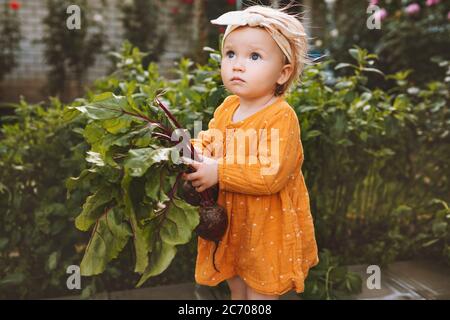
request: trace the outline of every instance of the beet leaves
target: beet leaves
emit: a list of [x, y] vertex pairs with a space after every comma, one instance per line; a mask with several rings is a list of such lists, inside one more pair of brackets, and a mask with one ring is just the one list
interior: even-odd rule
[[[83, 136], [90, 147], [86, 159], [90, 167], [82, 171], [80, 175], [67, 181], [68, 192], [89, 180], [92, 190], [75, 222], [77, 228], [83, 231], [93, 230], [81, 264], [81, 275], [89, 276], [102, 273], [111, 260], [117, 258], [128, 242], [133, 240], [135, 261], [134, 271], [142, 275], [136, 286], [141, 286], [146, 280], [163, 272], [170, 264], [177, 252], [177, 246], [189, 242], [194, 231], [205, 237], [204, 232], [198, 232], [205, 222], [201, 213], [208, 208], [218, 208], [223, 211], [221, 223], [217, 224], [220, 228], [213, 232], [216, 245], [225, 231], [226, 214], [223, 208], [216, 205], [218, 187], [198, 193], [200, 209], [178, 197], [183, 193], [178, 190], [182, 184], [181, 174], [190, 168], [179, 160], [181, 150], [177, 147], [178, 141], [171, 141], [174, 128], [182, 129], [180, 125], [160, 99], [149, 100], [148, 96], [138, 93], [125, 96], [118, 96], [112, 93], [104, 93], [94, 97], [90, 102], [83, 105], [71, 107], [71, 112], [77, 111], [88, 120], [83, 132]], [[189, 143], [191, 158], [198, 159], [193, 146]], [[207, 221], [208, 226], [214, 225]], [[183, 142], [188, 140], [186, 135]]]

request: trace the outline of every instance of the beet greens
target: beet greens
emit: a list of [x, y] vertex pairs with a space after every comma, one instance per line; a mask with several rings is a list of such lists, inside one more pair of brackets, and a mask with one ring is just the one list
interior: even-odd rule
[[[140, 93], [117, 96], [112, 93], [104, 93], [94, 97], [90, 103], [69, 108], [88, 119], [82, 135], [90, 146], [86, 159], [90, 167], [82, 171], [79, 177], [69, 179], [67, 183], [68, 191], [88, 181], [92, 187], [91, 194], [86, 199], [81, 212], [75, 222], [77, 228], [83, 231], [93, 230], [81, 264], [81, 275], [89, 276], [102, 273], [111, 260], [117, 258], [130, 239], [134, 242], [135, 272], [142, 274], [137, 286], [141, 286], [146, 280], [166, 270], [175, 256], [177, 250], [176, 246], [189, 242], [193, 232], [205, 239], [215, 242], [216, 248], [227, 227], [227, 218], [225, 209], [217, 205], [218, 189], [217, 185], [200, 193], [184, 182], [179, 189], [182, 173], [192, 171], [192, 167], [178, 160], [180, 156], [179, 142], [171, 139], [175, 129], [183, 129], [175, 117], [157, 96], [153, 97]], [[189, 143], [191, 159], [198, 160], [198, 155], [189, 140], [185, 130], [178, 130], [183, 139], [182, 144]]]

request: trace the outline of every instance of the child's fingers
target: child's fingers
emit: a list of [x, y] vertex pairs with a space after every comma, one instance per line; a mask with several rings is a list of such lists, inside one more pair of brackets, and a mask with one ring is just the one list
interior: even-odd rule
[[197, 172], [193, 172], [195, 173], [186, 174], [186, 180], [190, 181], [199, 179], [200, 178], [200, 174]]
[[196, 170], [198, 170], [199, 166], [200, 168], [201, 162], [198, 162], [194, 160], [191, 160], [193, 161], [189, 164]]
[[180, 158], [182, 162], [188, 165], [189, 165], [196, 170], [197, 170], [202, 163], [191, 159], [186, 157], [182, 157]]
[[206, 189], [202, 186], [198, 187], [195, 188], [196, 192], [200, 193], [204, 191]]

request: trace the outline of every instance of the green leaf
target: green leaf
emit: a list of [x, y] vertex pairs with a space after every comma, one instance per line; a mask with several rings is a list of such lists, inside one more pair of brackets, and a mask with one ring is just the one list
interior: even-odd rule
[[354, 48], [352, 48], [348, 50], [350, 54], [354, 59], [358, 60], [359, 56], [358, 51], [359, 53], [359, 50]]
[[150, 245], [151, 227], [141, 228], [138, 223], [134, 209], [134, 205], [130, 196], [130, 186], [132, 178], [127, 172], [123, 178], [121, 184], [123, 192], [123, 197], [125, 205], [125, 210], [126, 214], [129, 219], [133, 232], [133, 236], [136, 257], [135, 272], [142, 273], [147, 268], [148, 264], [148, 253]]
[[87, 197], [86, 201], [83, 206], [83, 209], [80, 215], [75, 219], [75, 224], [78, 229], [82, 231], [87, 231], [98, 218], [102, 215], [105, 205], [113, 199], [114, 193], [112, 192], [112, 188], [104, 186], [102, 187], [93, 194]]
[[80, 106], [76, 107], [76, 109], [85, 114], [90, 118], [95, 120], [99, 120], [112, 119], [117, 117], [121, 114], [121, 110], [119, 109], [107, 109], [99, 106], [93, 105], [88, 105], [84, 106]]
[[177, 251], [176, 247], [167, 243], [163, 241], [157, 240], [155, 244], [155, 248], [152, 253], [149, 265], [137, 284], [136, 287], [139, 287], [146, 282], [145, 281], [151, 277], [159, 274], [166, 270], [175, 256]]
[[179, 152], [177, 150], [174, 146], [173, 148], [161, 148], [157, 149], [149, 148], [133, 149], [129, 150], [128, 156], [124, 164], [125, 169], [129, 172], [131, 176], [135, 177], [139, 177], [143, 176], [146, 172], [153, 164], [158, 163], [165, 161], [169, 161], [172, 151], [175, 155]]
[[311, 130], [306, 132], [304, 140], [306, 141], [317, 136], [320, 136], [321, 134], [322, 133], [318, 130]]
[[104, 129], [113, 134], [116, 134], [126, 132], [130, 125], [132, 121], [133, 120], [129, 117], [122, 117], [118, 118], [105, 120], [102, 123]]
[[84, 182], [93, 178], [96, 174], [96, 173], [91, 171], [88, 169], [84, 169], [80, 174], [78, 177], [71, 177], [67, 179], [66, 180], [65, 185], [68, 190], [68, 191], [72, 191], [74, 188], [78, 187]]
[[87, 154], [86, 161], [90, 163], [92, 163], [100, 167], [106, 166], [105, 165], [105, 163], [100, 154], [100, 153], [92, 151], [88, 151]]
[[60, 252], [58, 251], [54, 251], [49, 257], [47, 261], [47, 268], [50, 272], [51, 271], [55, 270], [60, 257]]
[[353, 84], [352, 81], [342, 81], [338, 82], [335, 86], [335, 88], [340, 90], [341, 89], [349, 88], [352, 87]]
[[427, 247], [432, 245], [440, 240], [439, 238], [435, 239], [434, 239], [427, 242], [422, 245], [423, 247]]
[[89, 144], [93, 145], [97, 143], [102, 140], [106, 133], [106, 131], [100, 126], [98, 122], [92, 122], [88, 124], [87, 124], [83, 131], [83, 136]]
[[210, 56], [210, 58], [219, 63], [221, 62], [221, 55], [215, 53], [211, 53]]
[[437, 221], [432, 224], [432, 231], [435, 236], [442, 236], [446, 233], [448, 226], [447, 222], [443, 221]]
[[126, 97], [122, 96], [117, 96], [110, 92], [106, 92], [95, 96], [92, 101], [92, 103], [82, 106], [75, 107], [76, 109], [85, 114], [90, 118], [96, 120], [103, 120], [116, 118], [124, 113], [121, 111], [127, 109], [127, 101]]
[[377, 73], [383, 76], [385, 76], [385, 74], [381, 71], [375, 68], [369, 68], [366, 67], [362, 68], [363, 71]]
[[168, 205], [170, 206], [166, 214], [165, 219], [161, 227], [160, 235], [162, 240], [167, 243], [173, 245], [186, 244], [191, 238], [192, 232], [199, 223], [199, 214], [197, 208], [177, 199], [175, 199]]
[[319, 108], [316, 106], [302, 106], [299, 110], [300, 115], [302, 113], [307, 113], [311, 111], [315, 111]]
[[354, 65], [347, 63], [340, 63], [333, 69], [338, 70], [344, 68], [352, 67], [356, 67]]
[[152, 166], [150, 170], [147, 173], [147, 179], [145, 185], [145, 189], [146, 195], [150, 198], [154, 200], [158, 200], [158, 195], [161, 188], [160, 184], [161, 168], [156, 166]]
[[132, 234], [129, 226], [126, 222], [122, 221], [122, 215], [118, 208], [111, 208], [106, 214], [99, 219], [85, 253], [80, 266], [81, 274], [84, 276], [90, 276], [102, 273], [105, 269], [108, 262], [118, 257], [119, 253], [122, 251]]
[[139, 273], [143, 273], [147, 267], [149, 263], [148, 259], [148, 255], [150, 248], [151, 243], [150, 242], [152, 234], [151, 230], [151, 224], [141, 228], [138, 224], [134, 215], [132, 219], [131, 217], [131, 222], [133, 227], [134, 235], [134, 244], [136, 255], [136, 262], [134, 271]]
[[0, 251], [4, 249], [7, 245], [9, 243], [9, 239], [7, 238], [0, 238]]
[[0, 288], [2, 288], [10, 286], [18, 286], [22, 284], [25, 279], [25, 275], [22, 273], [19, 272], [15, 273], [7, 274], [4, 278], [0, 279]]

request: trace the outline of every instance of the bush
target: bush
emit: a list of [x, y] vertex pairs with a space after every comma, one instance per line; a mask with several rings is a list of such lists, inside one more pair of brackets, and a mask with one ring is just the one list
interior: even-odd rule
[[69, 175], [77, 172], [84, 167], [84, 151], [79, 135], [71, 129], [76, 128], [76, 123], [69, 125], [62, 119], [63, 106], [58, 100], [53, 99], [47, 109], [41, 105], [29, 105], [23, 101], [15, 107], [15, 114], [5, 119], [0, 132], [0, 205], [1, 209], [0, 226], [0, 298], [20, 297], [21, 298], [46, 297], [64, 292], [66, 269], [68, 265], [77, 264], [80, 258], [84, 237], [73, 228], [74, 213], [78, 210], [80, 200], [84, 195], [81, 189], [75, 193], [72, 201], [67, 201], [63, 182]]
[[[415, 0], [398, 1], [384, 0], [370, 2], [375, 4], [387, 14], [380, 22], [380, 29], [370, 29], [365, 26], [370, 15], [366, 12], [370, 1], [361, 1], [341, 0], [336, 3], [336, 25], [340, 35], [336, 38], [326, 38], [326, 47], [331, 48], [332, 56], [339, 61], [347, 61], [347, 49], [355, 44], [379, 55], [380, 59], [380, 68], [389, 74], [404, 70], [413, 70], [410, 81], [421, 84], [443, 77], [443, 70], [429, 60], [434, 57], [450, 60], [448, 49], [450, 45], [448, 13], [448, 5], [443, 1]], [[412, 5], [419, 8], [412, 11], [407, 8]]]
[[367, 87], [369, 75], [382, 73], [373, 67], [376, 57], [361, 49], [350, 49], [351, 56], [357, 61], [353, 64], [341, 63], [335, 69], [347, 68], [353, 70], [349, 76], [339, 77], [329, 84], [326, 63], [306, 70], [303, 84], [289, 96], [289, 101], [296, 110], [299, 117], [306, 158], [304, 172], [312, 197], [312, 207], [317, 219], [316, 227], [320, 247], [325, 247], [344, 258], [345, 263], [360, 263], [367, 262], [384, 264], [401, 257], [410, 257], [416, 242], [413, 237], [418, 234], [420, 226], [414, 222], [430, 214], [428, 203], [435, 197], [449, 202], [449, 166], [444, 155], [450, 153], [448, 124], [450, 120], [447, 104], [449, 92], [447, 83], [434, 81], [422, 89], [411, 87], [407, 80], [407, 71], [386, 76], [386, 81], [395, 81], [388, 91], [377, 88], [371, 89]]

